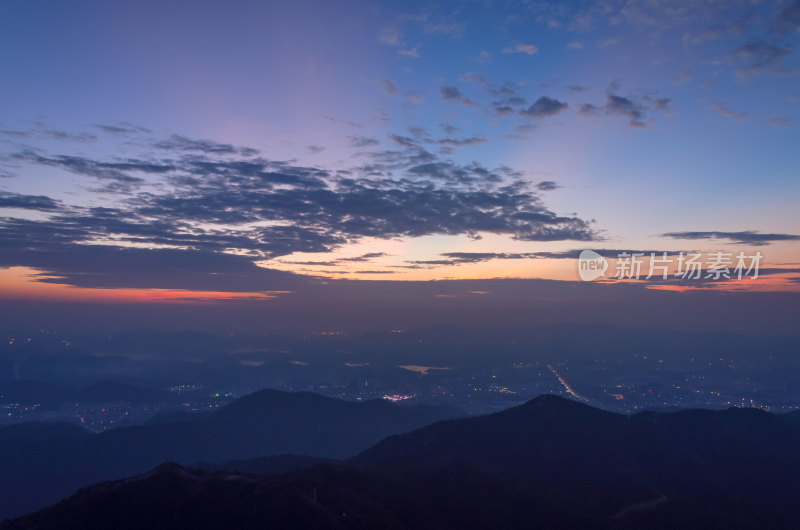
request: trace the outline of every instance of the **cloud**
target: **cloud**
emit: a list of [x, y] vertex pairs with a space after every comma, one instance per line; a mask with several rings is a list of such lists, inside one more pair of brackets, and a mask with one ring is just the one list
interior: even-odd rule
[[383, 44], [394, 46], [402, 46], [402, 35], [400, 31], [397, 27], [393, 26], [385, 26], [380, 29], [378, 36], [378, 40]]
[[308, 145], [307, 148], [311, 154], [317, 154], [325, 150], [326, 148], [322, 146], [315, 145], [311, 144], [313, 145]]
[[782, 62], [790, 53], [789, 49], [782, 48], [762, 41], [758, 41], [739, 47], [728, 54], [728, 58], [734, 63], [743, 65], [736, 72], [737, 76], [742, 80], [747, 80], [751, 77], [765, 75], [776, 75], [786, 73], [783, 67]]
[[562, 112], [568, 108], [568, 104], [546, 96], [542, 96], [535, 101], [529, 108], [520, 111], [520, 115], [530, 118], [541, 118], [554, 116]]
[[642, 105], [626, 97], [612, 94], [608, 94], [606, 106], [605, 108], [607, 113], [630, 117], [632, 125], [637, 124], [641, 124], [644, 117], [644, 110]]
[[775, 118], [771, 118], [766, 120], [768, 124], [778, 127], [790, 127], [793, 123], [793, 119], [790, 117], [777, 117]]
[[669, 98], [655, 98], [651, 101], [653, 101], [653, 105], [654, 109], [662, 111], [668, 111], [668, 112], [673, 110], [672, 105], [672, 100]]
[[400, 55], [414, 58], [418, 58], [420, 57], [420, 53], [419, 52], [418, 47], [414, 46], [416, 47], [405, 49], [400, 49], [396, 52]]
[[385, 78], [381, 80], [381, 81], [384, 92], [388, 95], [394, 95], [398, 92], [396, 86], [391, 80]]
[[[133, 186], [123, 191], [109, 191], [107, 207], [67, 206], [46, 196], [26, 196], [4, 192], [0, 197], [0, 206], [38, 210], [47, 216], [43, 220], [0, 216], [0, 250], [2, 266], [29, 266], [59, 277], [71, 285], [109, 285], [96, 267], [113, 269], [124, 256], [181, 263], [173, 255], [199, 256], [208, 264], [214, 255], [234, 255], [236, 263], [276, 258], [296, 253], [326, 253], [364, 238], [388, 238], [493, 233], [524, 241], [593, 240], [597, 237], [589, 222], [573, 215], [560, 216], [543, 205], [537, 189], [521, 181], [522, 174], [507, 167], [488, 168], [476, 163], [462, 164], [437, 158], [413, 138], [391, 135], [399, 148], [359, 154], [367, 163], [338, 171], [251, 156], [214, 149], [187, 153], [181, 148], [166, 150], [151, 143], [133, 145], [124, 160], [95, 156], [57, 155], [26, 150], [15, 157], [22, 163], [45, 164], [92, 179], [110, 179]], [[432, 140], [447, 145], [473, 145], [483, 140], [478, 138]], [[163, 286], [154, 272], [149, 279], [131, 281], [127, 286]], [[136, 191], [144, 175], [149, 178], [146, 191]], [[79, 263], [84, 263], [87, 275], [81, 276]], [[126, 282], [119, 278], [113, 280], [119, 286]], [[364, 260], [378, 255], [363, 255]]]
[[[202, 291], [251, 292], [286, 291], [310, 284], [314, 279], [288, 272], [262, 268], [246, 257], [220, 253], [189, 250], [126, 248], [97, 245], [71, 245], [38, 249], [24, 253], [26, 266], [46, 271], [36, 279], [44, 283], [66, 284], [78, 287], [111, 289], [118, 288], [166, 289]], [[0, 256], [0, 264], [7, 267], [17, 264], [19, 260], [6, 256]]]
[[472, 146], [481, 144], [487, 141], [485, 138], [475, 137], [468, 138], [459, 139], [453, 138], [446, 138], [430, 141], [433, 143], [455, 147]]
[[800, 32], [800, 0], [794, 0], [787, 3], [774, 13], [770, 21], [770, 27], [773, 33], [779, 36], [794, 32]]
[[0, 191], [0, 208], [15, 208], [32, 210], [49, 211], [57, 210], [61, 207], [59, 202], [45, 196], [40, 196], [24, 195], [10, 192]]
[[[511, 260], [530, 259], [560, 259], [577, 260], [583, 249], [565, 250], [567, 251], [550, 252], [546, 251], [518, 253], [492, 252], [451, 252], [439, 254], [445, 259], [421, 260], [407, 261], [410, 265], [420, 267], [425, 266], [429, 267], [457, 265], [484, 262], [499, 259]], [[655, 254], [662, 257], [665, 251], [667, 255], [677, 255], [678, 252], [669, 251], [614, 249], [591, 249], [605, 257], [612, 259], [623, 253], [639, 253], [646, 257]]]
[[584, 47], [583, 43], [582, 43], [578, 41], [573, 41], [566, 44], [566, 48], [568, 49], [577, 50], [582, 50]]
[[366, 253], [359, 256], [340, 258], [332, 260], [320, 261], [296, 261], [280, 260], [281, 263], [297, 265], [306, 265], [332, 267], [337, 266], [343, 263], [356, 262], [369, 262], [376, 258], [387, 256], [389, 254], [382, 252], [373, 252], [369, 253]]
[[408, 137], [391, 133], [386, 136], [396, 144], [400, 146], [412, 148], [419, 148], [419, 147], [415, 139]]
[[366, 253], [359, 256], [345, 258], [341, 258], [336, 261], [340, 262], [367, 262], [373, 260], [371, 259], [387, 256], [386, 252], [373, 252], [369, 253]]
[[462, 95], [459, 89], [455, 86], [444, 85], [440, 89], [440, 97], [444, 102], [455, 103], [468, 106], [473, 106], [477, 104], [474, 101]]
[[459, 37], [463, 34], [464, 28], [464, 24], [456, 22], [440, 22], [436, 23], [426, 23], [423, 27], [423, 32], [427, 34], [441, 34], [455, 37]]
[[673, 85], [681, 85], [689, 82], [692, 77], [692, 72], [684, 71], [674, 77], [672, 81]]
[[665, 237], [677, 239], [702, 240], [704, 239], [715, 240], [728, 240], [735, 244], [762, 246], [779, 241], [796, 241], [800, 240], [800, 235], [785, 234], [779, 233], [761, 233], [754, 231], [724, 232], [717, 231], [688, 231], [684, 232], [673, 232], [661, 234], [661, 237]]
[[614, 37], [610, 38], [603, 39], [598, 41], [598, 47], [601, 49], [605, 49], [617, 45], [622, 40], [618, 37]]
[[108, 191], [131, 191], [144, 182], [143, 174], [166, 174], [174, 170], [175, 166], [155, 161], [138, 159], [134, 160], [100, 161], [80, 156], [62, 155], [48, 156], [40, 154], [32, 150], [24, 150], [11, 155], [11, 159], [60, 168], [76, 174], [92, 177], [99, 180], [114, 181], [115, 185], [108, 187]]
[[98, 140], [97, 136], [93, 134], [84, 132], [69, 132], [52, 128], [41, 122], [36, 122], [33, 128], [26, 130], [0, 130], [0, 134], [18, 138], [32, 138], [36, 137], [50, 140], [54, 140], [70, 142], [89, 143]]
[[535, 45], [519, 43], [513, 46], [510, 46], [503, 49], [502, 52], [506, 54], [523, 53], [523, 54], [532, 55], [538, 53], [538, 49]]
[[667, 98], [653, 98], [649, 96], [638, 97], [630, 96], [622, 96], [609, 91], [606, 95], [606, 104], [599, 106], [589, 103], [582, 104], [578, 110], [578, 114], [585, 117], [606, 115], [607, 116], [619, 116], [628, 118], [628, 123], [630, 127], [644, 129], [655, 120], [647, 115], [650, 110], [665, 111], [672, 111], [671, 100]]
[[738, 121], [746, 119], [748, 115], [746, 112], [737, 112], [730, 109], [722, 102], [718, 102], [713, 104], [708, 108], [715, 110], [720, 114], [724, 116]]
[[459, 128], [449, 123], [443, 122], [439, 124], [439, 126], [444, 133], [448, 135], [453, 135], [459, 132]]
[[97, 140], [97, 136], [87, 133], [72, 133], [60, 130], [48, 129], [43, 128], [39, 130], [39, 134], [50, 139], [83, 142], [91, 142]]
[[508, 83], [504, 84], [498, 88], [481, 75], [473, 72], [469, 72], [461, 77], [461, 80], [477, 84], [487, 93], [494, 96], [505, 96], [510, 97], [507, 99], [514, 99], [510, 96], [515, 96], [516, 92], [515, 88]]
[[377, 145], [380, 143], [376, 138], [361, 136], [348, 136], [347, 138], [349, 142], [352, 147], [362, 148]]
[[232, 155], [239, 154], [245, 156], [254, 156], [258, 154], [257, 150], [247, 147], [237, 147], [229, 144], [200, 139], [192, 139], [178, 135], [172, 135], [168, 139], [155, 142], [154, 146], [160, 149], [178, 151], [195, 151], [209, 154], [222, 155]]
[[491, 54], [487, 51], [483, 50], [476, 56], [476, 61], [480, 63], [485, 63], [490, 61], [491, 59]]
[[536, 184], [536, 188], [541, 191], [553, 191], [562, 187], [553, 181], [542, 181]]
[[345, 125], [355, 128], [362, 128], [363, 124], [351, 121], [343, 120], [334, 117], [328, 116], [324, 116], [325, 119], [333, 122]]
[[124, 122], [116, 125], [102, 124], [95, 125], [95, 127], [106, 133], [125, 136], [141, 133], [151, 133], [153, 132], [149, 129], [137, 126]]
[[684, 35], [684, 42], [691, 42], [691, 44], [698, 44], [709, 41], [717, 40], [722, 38], [727, 35], [741, 35], [747, 28], [751, 21], [749, 17], [745, 17], [736, 20], [712, 26], [692, 36], [689, 34]]

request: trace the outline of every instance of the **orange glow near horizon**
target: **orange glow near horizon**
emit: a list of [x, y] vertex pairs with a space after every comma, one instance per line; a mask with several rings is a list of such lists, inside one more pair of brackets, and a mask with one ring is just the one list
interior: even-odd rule
[[263, 300], [272, 299], [281, 294], [285, 294], [289, 291], [251, 292], [198, 291], [179, 289], [85, 288], [56, 283], [39, 281], [43, 279], [58, 279], [42, 275], [39, 270], [23, 267], [13, 267], [11, 268], [0, 268], [0, 299], [35, 300], [64, 300], [94, 302], [208, 302], [227, 300]]
[[707, 282], [703, 284], [693, 285], [672, 285], [668, 284], [660, 285], [656, 283], [647, 286], [648, 289], [681, 292], [707, 290], [731, 292], [777, 292], [800, 291], [800, 285], [790, 277], [785, 275], [776, 274], [755, 279], [733, 279], [721, 281]]
[[[239, 292], [157, 288], [101, 288], [77, 287], [58, 282], [59, 277], [49, 276], [39, 270], [23, 267], [0, 268], [0, 299], [33, 300], [56, 300], [92, 302], [137, 303], [157, 302], [202, 303], [230, 300], [270, 300], [289, 291]], [[560, 259], [531, 258], [527, 259], [498, 259], [480, 262], [411, 270], [388, 274], [359, 273], [353, 270], [365, 264], [345, 265], [349, 271], [343, 274], [326, 273], [322, 271], [306, 271], [301, 267], [284, 269], [303, 275], [364, 281], [401, 281], [468, 280], [514, 278], [534, 278], [567, 281], [579, 281], [574, 260]], [[742, 292], [800, 292], [800, 279], [796, 273], [774, 273], [754, 279], [728, 280], [679, 285], [655, 278], [645, 284], [642, 280], [614, 278], [614, 260], [610, 259], [609, 276], [595, 281], [602, 283], [642, 283], [647, 289], [678, 292], [704, 290]], [[375, 269], [391, 270], [391, 263], [383, 260], [371, 265]]]

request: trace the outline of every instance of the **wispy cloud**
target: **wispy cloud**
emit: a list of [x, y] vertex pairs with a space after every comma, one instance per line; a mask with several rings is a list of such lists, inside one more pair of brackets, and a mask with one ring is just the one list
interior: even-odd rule
[[727, 107], [725, 103], [721, 102], [717, 102], [709, 106], [709, 108], [716, 111], [723, 116], [727, 117], [734, 120], [738, 121], [746, 119], [749, 115], [745, 112], [738, 112], [734, 111]]
[[712, 240], [726, 240], [736, 244], [760, 246], [767, 245], [774, 242], [785, 241], [796, 241], [800, 240], [800, 235], [796, 235], [783, 233], [762, 233], [754, 231], [725, 232], [719, 231], [687, 231], [685, 232], [673, 232], [662, 234], [662, 237], [678, 239], [701, 240], [705, 239]]
[[535, 55], [539, 51], [537, 46], [530, 44], [519, 43], [505, 48], [501, 51], [506, 54], [511, 54], [520, 53], [530, 55]]

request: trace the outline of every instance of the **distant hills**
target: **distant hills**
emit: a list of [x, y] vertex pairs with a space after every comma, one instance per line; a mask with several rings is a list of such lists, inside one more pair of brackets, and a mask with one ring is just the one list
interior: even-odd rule
[[15, 402], [27, 405], [37, 404], [44, 410], [57, 410], [61, 403], [97, 403], [124, 402], [133, 404], [150, 403], [156, 403], [170, 399], [169, 394], [165, 391], [156, 390], [151, 388], [142, 388], [117, 381], [99, 381], [79, 389], [75, 389], [67, 385], [53, 382], [17, 379], [0, 382], [0, 397], [6, 402]]
[[295, 393], [264, 390], [244, 397], [216, 411], [183, 417], [179, 421], [118, 428], [98, 434], [87, 434], [63, 424], [14, 425], [0, 428], [0, 518], [18, 516], [57, 501], [92, 483], [120, 478], [144, 472], [166, 461], [172, 461], [187, 465], [202, 462], [221, 462], [286, 454], [331, 459], [347, 458], [391, 435], [409, 431], [435, 421], [458, 414], [457, 410], [426, 406], [398, 406], [385, 401], [347, 402], [305, 392]]
[[[292, 457], [252, 460], [207, 467], [205, 472], [170, 463], [133, 478], [94, 485], [51, 507], [0, 526], [4, 529], [151, 528], [404, 528], [438, 529], [443, 528], [799, 528], [800, 512], [795, 504], [800, 496], [800, 432], [792, 417], [774, 415], [755, 409], [695, 410], [676, 412], [646, 412], [627, 417], [554, 396], [542, 396], [520, 406], [490, 415], [440, 421], [405, 434], [392, 435], [344, 462], [328, 463]], [[269, 395], [274, 402], [298, 405], [310, 412], [309, 421], [342, 406], [310, 395]], [[211, 423], [258, 411], [258, 393], [233, 407]], [[287, 433], [307, 432], [303, 419], [279, 414]], [[371, 404], [360, 411], [367, 415], [385, 405]]]

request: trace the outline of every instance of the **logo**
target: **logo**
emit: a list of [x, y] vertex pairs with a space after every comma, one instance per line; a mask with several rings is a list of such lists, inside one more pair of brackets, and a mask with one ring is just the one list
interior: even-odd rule
[[[759, 278], [759, 269], [763, 256], [759, 251], [750, 256], [741, 251], [737, 254], [721, 252], [709, 253], [703, 261], [703, 254], [696, 252], [635, 252], [621, 251], [613, 258], [617, 274], [610, 278], [618, 280], [633, 280], [657, 278], [664, 280], [712, 280], [716, 281], [754, 279]], [[578, 259], [578, 273], [582, 281], [592, 281], [604, 276], [609, 267], [608, 261], [594, 250], [582, 250]]]
[[604, 276], [606, 270], [608, 269], [609, 265], [606, 259], [596, 252], [591, 250], [584, 250], [579, 254], [578, 265], [578, 271], [581, 281], [591, 281]]

